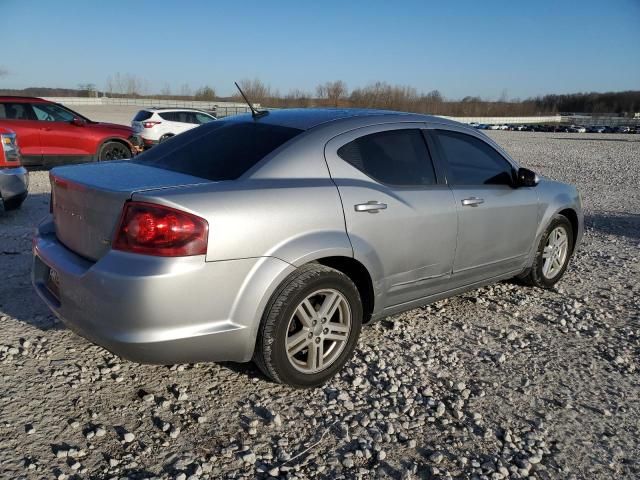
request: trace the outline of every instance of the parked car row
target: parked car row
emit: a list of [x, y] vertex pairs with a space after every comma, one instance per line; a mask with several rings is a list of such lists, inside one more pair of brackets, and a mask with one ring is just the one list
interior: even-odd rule
[[471, 122], [468, 126], [482, 130], [501, 130], [518, 131], [541, 132], [581, 133], [621, 133], [640, 134], [640, 125], [636, 126], [619, 126], [615, 127], [599, 125], [593, 126], [570, 125], [562, 124], [495, 124], [482, 124], [475, 122]]

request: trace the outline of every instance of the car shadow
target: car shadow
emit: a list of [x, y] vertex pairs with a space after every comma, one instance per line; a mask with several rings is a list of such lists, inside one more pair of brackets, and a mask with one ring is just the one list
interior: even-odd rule
[[2, 274], [0, 286], [0, 316], [7, 316], [17, 321], [31, 325], [41, 330], [46, 330], [62, 328], [61, 324], [35, 292], [31, 284], [32, 248], [32, 239], [35, 228], [48, 212], [49, 196], [49, 193], [30, 194], [19, 209], [0, 213], [0, 270]]
[[624, 237], [636, 240], [640, 239], [640, 214], [621, 213], [613, 212], [604, 212], [600, 213], [585, 215], [585, 226], [589, 229], [602, 233]]

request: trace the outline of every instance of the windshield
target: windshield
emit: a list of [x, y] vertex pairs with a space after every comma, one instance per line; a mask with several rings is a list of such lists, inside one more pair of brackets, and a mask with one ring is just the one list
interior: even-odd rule
[[253, 121], [241, 123], [221, 120], [209, 123], [176, 136], [138, 156], [133, 162], [187, 174], [214, 181], [231, 180], [238, 178], [270, 153], [302, 132], [303, 130], [275, 125], [257, 123]]

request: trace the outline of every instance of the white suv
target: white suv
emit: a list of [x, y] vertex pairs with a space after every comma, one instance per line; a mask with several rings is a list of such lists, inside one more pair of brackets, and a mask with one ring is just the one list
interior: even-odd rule
[[133, 119], [131, 125], [135, 133], [141, 137], [146, 148], [161, 142], [173, 136], [196, 127], [202, 124], [216, 120], [216, 117], [211, 114], [204, 111], [192, 109], [166, 109], [152, 108], [139, 111]]

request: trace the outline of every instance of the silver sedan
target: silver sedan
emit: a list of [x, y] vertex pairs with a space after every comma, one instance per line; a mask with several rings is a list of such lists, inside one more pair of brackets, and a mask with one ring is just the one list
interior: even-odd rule
[[304, 109], [234, 117], [207, 124], [175, 137], [132, 160], [55, 168], [51, 173], [52, 213], [39, 227], [34, 242], [33, 285], [44, 301], [73, 331], [117, 354], [139, 362], [254, 361], [271, 379], [299, 387], [315, 387], [330, 379], [352, 356], [363, 324], [497, 281], [517, 277], [537, 287], [550, 288], [561, 278], [584, 230], [581, 201], [575, 187], [543, 178], [520, 166], [482, 132], [458, 123], [431, 116], [378, 111]]

